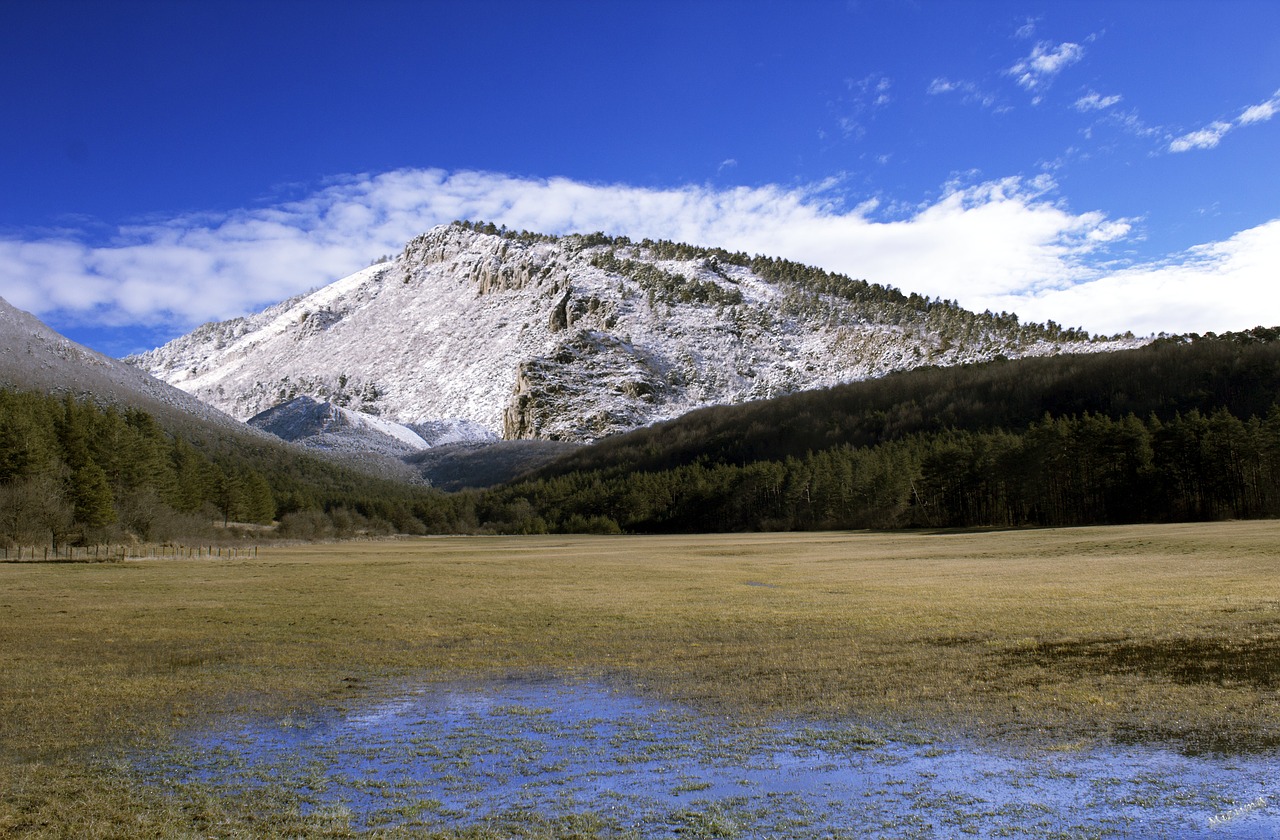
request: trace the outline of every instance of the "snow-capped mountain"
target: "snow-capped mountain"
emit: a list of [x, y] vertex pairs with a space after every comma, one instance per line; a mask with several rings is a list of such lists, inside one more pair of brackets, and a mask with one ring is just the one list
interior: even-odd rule
[[947, 365], [1006, 357], [1102, 351], [1138, 346], [1141, 338], [1099, 340], [1052, 325], [1023, 325], [1014, 316], [982, 314], [783, 261], [678, 245], [589, 236], [548, 237], [457, 223], [436, 228], [410, 241], [398, 257], [246, 317], [208, 325], [129, 362], [243, 420], [303, 396], [409, 427], [441, 421], [477, 425], [502, 438], [587, 441], [670, 418], [705, 405], [741, 402], [870, 377], [922, 365]]
[[481, 444], [499, 440], [498, 436], [478, 424], [467, 421], [435, 421], [412, 428], [377, 416], [344, 408], [329, 402], [324, 402], [302, 395], [258, 414], [247, 421], [249, 425], [290, 441], [297, 442], [310, 448], [335, 452], [358, 453], [373, 452], [397, 458], [402, 458], [433, 447], [462, 443]]

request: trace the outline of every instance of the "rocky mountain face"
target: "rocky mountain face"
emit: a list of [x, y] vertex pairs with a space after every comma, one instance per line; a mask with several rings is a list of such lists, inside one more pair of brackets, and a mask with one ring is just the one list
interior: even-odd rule
[[876, 376], [922, 365], [949, 365], [1007, 357], [1105, 351], [1144, 343], [1136, 338], [1097, 339], [1052, 325], [1020, 324], [1013, 315], [981, 314], [796, 264], [719, 250], [595, 235], [556, 238], [458, 223], [435, 228], [409, 242], [400, 256], [248, 317], [208, 324], [164, 346], [126, 361], [242, 420], [302, 397], [411, 428], [445, 420], [484, 437], [584, 442], [677, 416], [702, 406], [747, 401]]

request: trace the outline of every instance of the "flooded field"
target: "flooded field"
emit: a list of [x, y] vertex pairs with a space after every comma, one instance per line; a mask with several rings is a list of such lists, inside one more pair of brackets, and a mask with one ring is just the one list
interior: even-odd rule
[[624, 693], [599, 683], [510, 680], [475, 684], [427, 685], [332, 716], [244, 723], [195, 734], [174, 751], [146, 760], [144, 773], [173, 796], [196, 790], [225, 798], [269, 788], [280, 805], [356, 831], [389, 828], [414, 830], [518, 827], [523, 823], [589, 819], [592, 831], [609, 837], [950, 837], [954, 836], [1187, 837], [1239, 838], [1280, 835], [1280, 797], [1277, 756], [1188, 756], [1160, 748], [1087, 745], [1011, 749], [861, 725], [791, 720], [743, 724]]
[[[1280, 835], [1280, 793], [1272, 782], [1280, 748], [1280, 521], [978, 533], [855, 533], [431, 538], [273, 547], [252, 558], [148, 558], [112, 564], [8, 564], [0, 578], [0, 836], [195, 837], [351, 837], [363, 832], [453, 838], [998, 836], [1262, 837]], [[510, 682], [511, 674], [555, 676], [551, 682]]]

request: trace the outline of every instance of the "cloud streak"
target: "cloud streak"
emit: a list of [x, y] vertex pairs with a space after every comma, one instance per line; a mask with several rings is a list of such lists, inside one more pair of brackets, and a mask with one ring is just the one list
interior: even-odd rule
[[1280, 293], [1273, 279], [1280, 262], [1280, 218], [1238, 233], [1224, 241], [1195, 246], [1162, 262], [1098, 274], [1073, 285], [1007, 298], [1018, 305], [1020, 313], [1038, 321], [1050, 317], [1067, 324], [1084, 322], [1096, 331], [1109, 333], [1131, 328], [1136, 333], [1226, 331], [1280, 325]]
[[1105, 110], [1119, 103], [1122, 99], [1122, 95], [1117, 95], [1103, 96], [1091, 90], [1090, 93], [1082, 97], [1078, 98], [1074, 104], [1074, 108], [1079, 111], [1084, 112], [1099, 110]]
[[1202, 149], [1210, 149], [1216, 147], [1228, 133], [1239, 128], [1267, 121], [1280, 112], [1280, 91], [1277, 91], [1271, 98], [1263, 102], [1244, 108], [1238, 116], [1230, 122], [1218, 120], [1202, 128], [1186, 133], [1170, 141], [1167, 150], [1173, 154]]
[[873, 118], [875, 114], [893, 101], [891, 92], [892, 80], [882, 74], [873, 73], [859, 80], [845, 79], [846, 95], [842, 96], [830, 105], [837, 115], [837, 123], [843, 137], [859, 139], [866, 135], [866, 121]]
[[975, 83], [965, 80], [952, 80], [945, 77], [937, 77], [932, 80], [926, 90], [929, 95], [935, 96], [956, 93], [961, 95], [962, 101], [966, 104], [975, 103], [985, 108], [998, 110], [999, 99], [994, 93], [982, 89]]
[[955, 184], [905, 218], [878, 220], [874, 200], [845, 210], [831, 182], [796, 188], [688, 186], [664, 189], [515, 177], [496, 173], [413, 169], [342, 178], [299, 200], [217, 216], [187, 216], [121, 228], [107, 244], [90, 246], [68, 237], [0, 238], [0, 294], [23, 309], [63, 321], [117, 326], [165, 324], [177, 332], [207, 321], [240, 315], [344, 276], [436, 224], [458, 219], [488, 220], [514, 228], [556, 233], [595, 231], [689, 242], [794, 259], [909, 291], [956, 300], [972, 309], [1012, 310], [1025, 317], [1105, 332], [1216, 331], [1253, 326], [1261, 312], [1280, 322], [1280, 301], [1271, 278], [1280, 262], [1280, 221], [1244, 232], [1225, 242], [1208, 244], [1157, 265], [1102, 270], [1110, 248], [1132, 235], [1131, 222], [1096, 212], [1073, 213], [1051, 198], [1052, 181], [1012, 178], [973, 184]]

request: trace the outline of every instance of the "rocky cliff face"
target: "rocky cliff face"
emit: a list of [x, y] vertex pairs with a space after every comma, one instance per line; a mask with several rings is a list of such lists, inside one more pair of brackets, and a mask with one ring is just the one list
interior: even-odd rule
[[401, 256], [248, 317], [209, 325], [129, 362], [239, 418], [247, 418], [302, 395], [408, 426], [444, 420], [468, 421], [509, 439], [587, 441], [679, 415], [700, 406], [762, 398], [859, 379], [926, 364], [949, 364], [1065, 352], [1091, 352], [1135, 346], [1140, 340], [1099, 341], [1051, 327], [1018, 324], [1011, 316], [981, 315], [788, 263], [662, 243], [634, 243], [602, 237], [513, 236], [450, 224], [409, 241]]

